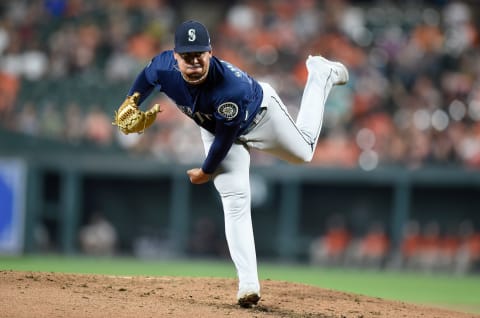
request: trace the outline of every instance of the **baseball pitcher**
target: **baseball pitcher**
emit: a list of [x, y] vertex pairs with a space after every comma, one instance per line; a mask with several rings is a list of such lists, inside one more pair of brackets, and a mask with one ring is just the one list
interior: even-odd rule
[[269, 84], [258, 82], [237, 67], [212, 55], [209, 32], [204, 25], [196, 21], [186, 21], [178, 26], [175, 32], [174, 49], [165, 51], [154, 57], [151, 61], [138, 75], [128, 93], [128, 97], [115, 114], [114, 122], [124, 134], [135, 132], [140, 133], [153, 124], [160, 108], [157, 104], [147, 111], [140, 110], [139, 105], [156, 89], [168, 95], [183, 113], [192, 119], [200, 128], [206, 156], [202, 166], [186, 171], [192, 184], [201, 184], [212, 180], [221, 198], [224, 212], [225, 232], [230, 254], [237, 271], [239, 284], [237, 296], [238, 304], [243, 307], [250, 307], [257, 304], [260, 299], [260, 289], [251, 216], [251, 197], [249, 179], [250, 156], [248, 151], [253, 148], [265, 151], [291, 163], [307, 163], [311, 161], [321, 129], [325, 102], [333, 85], [344, 85], [348, 80], [348, 71], [342, 63], [330, 61], [320, 56], [310, 56], [306, 61], [308, 77], [297, 119], [293, 120], [275, 90]]

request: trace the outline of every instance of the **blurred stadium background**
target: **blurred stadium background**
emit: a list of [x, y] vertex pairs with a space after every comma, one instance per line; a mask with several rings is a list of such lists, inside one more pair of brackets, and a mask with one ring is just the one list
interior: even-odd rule
[[172, 48], [174, 26], [185, 19], [197, 19], [209, 26], [215, 54], [274, 86], [295, 116], [306, 77], [304, 62], [308, 54], [319, 54], [344, 62], [350, 70], [350, 81], [347, 87], [333, 91], [327, 103], [324, 125], [314, 160], [309, 166], [293, 167], [256, 152], [252, 153], [253, 220], [259, 259], [334, 267], [386, 269], [461, 274], [480, 272], [480, 90], [479, 3], [475, 1], [346, 1], [282, 0], [263, 1], [71, 0], [13, 0], [0, 2], [0, 254], [116, 255], [155, 259], [186, 257], [227, 259], [221, 207], [212, 185], [190, 186], [185, 170], [202, 162], [203, 152], [197, 129], [160, 93], [150, 98], [147, 103], [159, 102], [165, 109], [155, 126], [140, 136], [122, 136], [110, 125], [114, 111], [123, 100], [135, 76], [158, 51]]

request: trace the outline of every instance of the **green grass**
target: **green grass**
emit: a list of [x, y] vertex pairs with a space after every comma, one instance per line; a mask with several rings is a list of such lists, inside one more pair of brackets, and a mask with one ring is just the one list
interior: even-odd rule
[[[413, 303], [430, 305], [449, 308], [475, 313], [480, 313], [480, 276], [464, 276], [460, 277], [447, 275], [354, 270], [338, 270], [296, 265], [283, 265], [259, 262], [259, 273], [262, 280], [267, 279], [303, 283], [324, 288]], [[93, 273], [115, 275], [179, 276], [206, 277], [235, 277], [235, 271], [232, 262], [187, 260], [183, 261], [174, 261], [142, 260], [131, 258], [99, 258], [48, 256], [26, 256], [24, 257], [0, 257], [0, 269], [7, 270], [82, 273]]]

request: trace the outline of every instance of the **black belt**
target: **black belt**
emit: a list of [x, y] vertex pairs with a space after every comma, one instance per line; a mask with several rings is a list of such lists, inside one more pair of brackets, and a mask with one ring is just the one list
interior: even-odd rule
[[267, 109], [267, 107], [261, 107], [260, 109], [254, 118], [251, 123], [245, 130], [242, 134], [242, 135], [246, 135], [247, 134], [254, 129], [263, 118], [265, 116]]

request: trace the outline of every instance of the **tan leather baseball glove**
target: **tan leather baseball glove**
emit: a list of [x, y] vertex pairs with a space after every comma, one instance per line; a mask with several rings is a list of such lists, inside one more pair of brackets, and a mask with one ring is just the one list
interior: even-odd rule
[[135, 133], [143, 133], [145, 129], [151, 126], [155, 120], [157, 113], [161, 112], [160, 105], [156, 104], [147, 111], [140, 110], [138, 105], [138, 101], [140, 97], [140, 93], [136, 92], [132, 95], [127, 97], [115, 113], [114, 118], [113, 125], [118, 127], [124, 134]]

